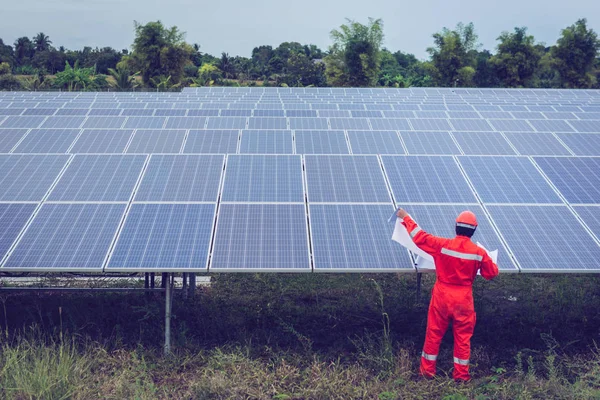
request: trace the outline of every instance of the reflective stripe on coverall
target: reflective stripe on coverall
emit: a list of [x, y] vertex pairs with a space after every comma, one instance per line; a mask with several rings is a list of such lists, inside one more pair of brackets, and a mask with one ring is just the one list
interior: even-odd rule
[[422, 375], [429, 377], [435, 376], [436, 370], [436, 361], [441, 341], [451, 321], [453, 325], [454, 345], [454, 365], [453, 378], [459, 380], [470, 380], [469, 369], [470, 347], [470, 340], [474, 330], [476, 320], [472, 292], [472, 285], [479, 269], [484, 278], [490, 280], [498, 275], [497, 265], [492, 261], [487, 252], [478, 246], [465, 236], [457, 236], [452, 239], [437, 237], [423, 231], [410, 216], [406, 216], [402, 222], [416, 245], [434, 258], [437, 279], [432, 291], [432, 296], [429, 308], [425, 343], [423, 348], [420, 371]]

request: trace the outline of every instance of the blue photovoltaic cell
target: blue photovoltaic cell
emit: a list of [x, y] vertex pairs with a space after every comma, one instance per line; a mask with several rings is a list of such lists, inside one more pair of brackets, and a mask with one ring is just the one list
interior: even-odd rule
[[185, 144], [184, 153], [236, 153], [239, 133], [239, 130], [190, 130]]
[[[448, 111], [447, 113], [450, 118], [453, 119], [481, 119], [481, 117], [478, 112], [472, 111]], [[487, 129], [490, 129], [489, 125]]]
[[41, 126], [41, 128], [48, 129], [76, 129], [80, 127], [82, 123], [86, 120], [86, 117], [76, 116], [59, 116], [55, 117], [48, 117], [45, 122]]
[[44, 204], [33, 220], [13, 251], [5, 263], [3, 267], [18, 270], [38, 269], [43, 270], [83, 271], [91, 270], [101, 271], [106, 256], [126, 207], [126, 204]]
[[399, 137], [395, 131], [348, 131], [348, 135], [350, 142], [353, 154], [405, 154], [405, 152]]
[[136, 155], [76, 155], [54, 188], [48, 199], [50, 201], [129, 201], [145, 162], [146, 156]]
[[331, 129], [335, 130], [337, 129], [346, 130], [344, 129], [361, 130], [370, 130], [368, 119], [364, 118], [330, 118], [329, 121], [330, 121]]
[[208, 121], [208, 129], [245, 129], [247, 122], [247, 117], [211, 117]]
[[345, 136], [343, 131], [333, 131], [321, 130], [307, 131], [297, 130], [295, 134], [296, 154], [349, 154], [349, 152]]
[[527, 108], [531, 111], [547, 112], [552, 112], [555, 110], [549, 105], [528, 105]]
[[448, 131], [452, 130], [452, 128], [446, 119], [411, 119], [410, 122], [414, 130], [435, 131]]
[[477, 203], [476, 199], [458, 166], [452, 157], [427, 156], [382, 156], [385, 170], [389, 180], [396, 203]]
[[97, 116], [95, 117], [88, 117], [82, 127], [84, 128], [97, 129], [114, 129], [121, 128], [122, 124], [126, 121], [127, 117], [113, 117]]
[[201, 201], [216, 202], [220, 184], [224, 161], [224, 155], [155, 155], [151, 157], [135, 197], [135, 201], [180, 201], [184, 202]]
[[25, 110], [26, 109], [5, 108], [1, 108], [0, 106], [0, 123], [3, 119], [1, 116], [11, 116], [9, 115], [17, 116], [22, 114]]
[[253, 113], [254, 118], [255, 117], [285, 117], [285, 111], [280, 109], [255, 109]]
[[158, 117], [175, 116], [185, 116], [187, 112], [187, 110], [183, 109], [158, 109], [154, 111], [154, 116]]
[[130, 139], [133, 130], [93, 130], [85, 129], [71, 149], [70, 153], [122, 153]]
[[443, 104], [421, 104], [421, 108], [422, 110], [431, 111], [446, 111], [447, 109], [447, 107]]
[[253, 154], [293, 154], [292, 132], [285, 130], [265, 130], [267, 131], [256, 130], [252, 131], [248, 130], [244, 130], [242, 133], [240, 147], [240, 153]]
[[600, 156], [600, 135], [592, 134], [570, 133], [560, 133], [556, 135], [578, 156]]
[[551, 133], [506, 133], [505, 135], [521, 155], [569, 155], [571, 154]]
[[[580, 119], [584, 120], [591, 119], [596, 120], [600, 120], [600, 112], [586, 112], [584, 113], [574, 113], [575, 116]], [[572, 117], [574, 115], [572, 114], [571, 114], [571, 118], [563, 118], [566, 119], [577, 119]]]
[[124, 116], [133, 116], [140, 117], [144, 116], [148, 117], [153, 115], [155, 111], [154, 109], [124, 109], [121, 115]]
[[600, 158], [577, 158], [573, 157], [545, 158], [534, 158], [536, 162], [569, 203], [600, 203]]
[[123, 128], [138, 129], [161, 129], [166, 121], [166, 117], [152, 117], [145, 116], [141, 117], [129, 117]]
[[340, 103], [339, 105], [339, 109], [342, 110], [365, 110], [365, 108], [364, 104], [356, 104], [344, 103]]
[[268, 130], [277, 129], [281, 130], [283, 129], [287, 129], [287, 119], [285, 118], [258, 117], [248, 118], [248, 129], [255, 129]]
[[221, 201], [240, 202], [304, 202], [304, 197], [301, 156], [292, 155], [230, 155], [228, 158]]
[[387, 221], [394, 211], [392, 205], [318, 205], [310, 204], [310, 225], [313, 248], [313, 254], [315, 271], [325, 272], [336, 271], [348, 272], [372, 271], [415, 270], [407, 251], [401, 246], [390, 239], [395, 225]]
[[474, 132], [490, 131], [492, 130], [491, 126], [485, 120], [479, 119], [452, 119], [450, 122], [453, 127], [455, 131], [476, 131]]
[[600, 269], [598, 262], [600, 255], [600, 248], [590, 235], [569, 210], [566, 206], [488, 206], [491, 215], [523, 271], [528, 272], [567, 272], [596, 270]]
[[90, 109], [89, 113], [87, 114], [90, 116], [106, 116], [104, 117], [111, 116], [117, 116], [121, 115], [122, 110], [120, 109]]
[[407, 119], [393, 118], [382, 118], [378, 119], [370, 119], [373, 130], [410, 130], [411, 128], [409, 124]]
[[168, 129], [203, 129], [205, 125], [206, 121], [206, 117], [191, 117], [168, 117], [167, 122], [165, 128]]
[[0, 262], [4, 257], [19, 234], [36, 208], [36, 204], [23, 204], [14, 203], [10, 204], [0, 204], [0, 225], [2, 228], [0, 231]]
[[279, 271], [300, 271], [311, 272], [311, 266], [309, 256], [306, 212], [304, 204], [221, 204], [219, 214], [210, 266], [210, 271], [249, 271], [256, 270]]
[[527, 110], [527, 108], [525, 106], [521, 105], [502, 105], [500, 106], [503, 111], [513, 111], [517, 112], [521, 111], [522, 112], [526, 112]]
[[[570, 120], [569, 123], [575, 128], [577, 132], [586, 133], [600, 133], [600, 120], [584, 120], [580, 121], [574, 120]], [[6, 126], [6, 121], [5, 124]]]
[[89, 109], [58, 109], [55, 115], [60, 116], [86, 116], [89, 111]]
[[455, 237], [455, 222], [456, 218], [462, 211], [469, 210], [475, 213], [478, 222], [478, 226], [472, 240], [475, 243], [479, 242], [483, 247], [490, 251], [498, 250], [498, 268], [504, 272], [517, 272], [517, 269], [491, 224], [480, 206], [476, 205], [460, 206], [462, 205], [411, 205], [405, 207], [406, 210], [422, 229], [428, 233], [438, 236], [449, 238]]
[[544, 116], [548, 119], [553, 120], [567, 120], [576, 119], [575, 115], [573, 113], [567, 112], [543, 112]]
[[0, 186], [2, 189], [0, 192], [0, 201], [40, 201], [50, 188], [69, 158], [67, 155], [0, 155]]
[[290, 124], [290, 129], [299, 129], [320, 130], [328, 130], [328, 123], [326, 118], [289, 118]]
[[493, 119], [488, 121], [493, 127], [496, 131], [505, 132], [534, 132], [533, 128], [524, 120], [499, 120]]
[[564, 121], [558, 120], [529, 120], [529, 123], [539, 132], [574, 132], [573, 128], [568, 124]]
[[317, 111], [315, 110], [292, 110], [288, 109], [287, 111], [286, 109], [286, 116], [289, 117], [310, 118], [316, 118], [317, 116]]
[[392, 106], [394, 110], [405, 111], [415, 111], [420, 110], [420, 107], [416, 104], [395, 104]]
[[545, 120], [545, 118], [541, 112], [511, 112], [515, 119], [540, 120]]
[[402, 119], [411, 118], [415, 118], [415, 115], [413, 111], [383, 111], [384, 117], [387, 118], [404, 118]]
[[307, 183], [308, 198], [310, 202], [355, 203], [387, 203], [391, 201], [377, 156], [322, 156], [306, 155], [305, 160], [305, 168]]
[[51, 109], [43, 108], [30, 108], [32, 109], [27, 109], [21, 114], [24, 115], [45, 115], [47, 116], [54, 115], [57, 110], [56, 108]]
[[501, 133], [495, 132], [454, 132], [452, 133], [465, 155], [514, 155], [516, 154], [510, 145], [504, 138]]
[[445, 111], [415, 111], [414, 113], [418, 119], [447, 119], [448, 117], [448, 113], [447, 115]]
[[600, 241], [600, 207], [597, 205], [592, 206], [588, 205], [589, 206], [575, 206], [573, 207], [577, 213], [584, 222]]
[[163, 130], [159, 129], [145, 130], [141, 130], [137, 129], [126, 152], [128, 153], [179, 153], [182, 146], [186, 131], [184, 130]]
[[484, 203], [561, 203], [563, 202], [527, 157], [484, 157], [471, 156], [458, 158], [478, 194]]
[[383, 118], [383, 113], [382, 115], [381, 111], [376, 111], [372, 110], [370, 111], [351, 111], [351, 114], [353, 118]]
[[214, 220], [215, 204], [134, 204], [129, 211], [106, 270], [129, 270], [133, 269], [152, 270], [179, 270], [183, 271], [196, 270], [206, 270]]
[[14, 151], [14, 153], [66, 153], [81, 131], [78, 129], [32, 129], [29, 133], [21, 142]]
[[405, 144], [409, 154], [449, 155], [461, 154], [459, 149], [448, 132], [401, 132], [401, 136]]
[[227, 109], [225, 110], [220, 110], [220, 112], [219, 116], [224, 117], [250, 117], [252, 114], [253, 110], [249, 109]]
[[9, 116], [0, 124], [0, 128], [38, 128], [47, 117], [41, 116]]
[[0, 153], [8, 153], [23, 137], [28, 131], [27, 129], [0, 129]]
[[323, 118], [351, 118], [351, 116], [350, 111], [346, 110], [339, 110], [336, 109], [332, 110], [319, 110], [318, 113], [318, 117]]

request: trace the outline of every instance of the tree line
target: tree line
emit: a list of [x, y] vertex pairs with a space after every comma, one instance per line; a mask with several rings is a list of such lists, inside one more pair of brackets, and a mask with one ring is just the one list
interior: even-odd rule
[[473, 23], [459, 23], [454, 29], [444, 28], [432, 35], [433, 43], [427, 50], [430, 59], [420, 60], [412, 54], [399, 51], [393, 52], [383, 46], [384, 40], [383, 20], [370, 18], [366, 24], [351, 20], [330, 32], [332, 43], [325, 51], [312, 44], [285, 42], [276, 47], [265, 45], [255, 47], [250, 57], [232, 56], [223, 52], [219, 58], [203, 52], [200, 45], [186, 43], [185, 34], [176, 27], [166, 27], [159, 21], [133, 25], [135, 35], [131, 50], [118, 51], [110, 47], [98, 48], [85, 47], [81, 50], [69, 50], [61, 46], [57, 48], [46, 34], [40, 33], [31, 38], [19, 37], [12, 46], [0, 40], [0, 90], [40, 90], [53, 88], [67, 90], [130, 90], [138, 88], [174, 89], [185, 86], [225, 85], [230, 86], [262, 86], [407, 87], [415, 86], [523, 88], [600, 88], [600, 41], [595, 31], [587, 26], [585, 18], [561, 30], [555, 44], [548, 46], [535, 40], [524, 26], [499, 34], [497, 47], [492, 51], [482, 48]]

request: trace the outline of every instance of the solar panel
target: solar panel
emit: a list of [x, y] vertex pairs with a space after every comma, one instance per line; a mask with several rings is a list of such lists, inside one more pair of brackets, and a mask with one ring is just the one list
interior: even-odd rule
[[274, 129], [283, 130], [287, 129], [287, 118], [255, 117], [248, 119], [248, 129], [253, 129], [272, 130]]
[[85, 129], [81, 134], [69, 152], [74, 153], [122, 153], [124, 150], [134, 130], [107, 130]]
[[403, 270], [407, 271], [414, 270], [413, 264], [405, 249], [390, 239], [393, 231], [393, 224], [386, 222], [393, 211], [392, 205], [320, 205], [310, 204], [310, 224], [315, 272], [366, 272]]
[[600, 256], [600, 247], [593, 239], [566, 206], [508, 206], [487, 206], [492, 217], [502, 234], [523, 272], [586, 272], [599, 269], [597, 260]]
[[140, 117], [147, 116], [145, 117], [152, 116], [153, 116], [155, 111], [154, 109], [124, 109], [121, 115], [124, 116], [131, 116]]
[[156, 109], [154, 113], [154, 116], [160, 117], [173, 116], [186, 116], [187, 112], [187, 110], [183, 109]]
[[179, 153], [181, 149], [186, 132], [185, 130], [163, 130], [159, 129], [141, 130], [137, 129], [127, 149], [127, 153]]
[[499, 132], [454, 132], [452, 134], [460, 146], [465, 155], [514, 155], [516, 154], [509, 143], [504, 138]]
[[184, 148], [184, 153], [236, 153], [239, 134], [241, 133], [237, 130], [190, 130]]
[[296, 130], [295, 133], [296, 154], [349, 154], [346, 138], [343, 131]]
[[461, 131], [465, 131], [480, 132], [491, 131], [492, 129], [490, 125], [484, 120], [480, 119], [452, 119], [450, 122], [454, 129], [452, 130]]
[[572, 150], [575, 155], [580, 156], [600, 156], [600, 135], [591, 134], [569, 133], [558, 133], [557, 135], [560, 139], [563, 142]]
[[448, 238], [452, 238], [456, 236], [455, 229], [455, 222], [456, 218], [462, 211], [469, 210], [475, 213], [478, 222], [478, 226], [472, 240], [475, 243], [479, 242], [483, 247], [490, 251], [498, 250], [498, 260], [497, 264], [500, 271], [505, 272], [518, 272], [517, 268], [514, 264], [506, 249], [480, 206], [476, 205], [463, 206], [459, 205], [412, 205], [406, 207], [406, 210], [425, 232], [435, 235]]
[[573, 113], [567, 112], [543, 112], [544, 116], [548, 119], [553, 120], [565, 120], [576, 119], [576, 118]]
[[28, 131], [27, 129], [0, 129], [0, 153], [6, 153], [10, 152], [13, 147], [19, 142]]
[[2, 228], [0, 231], [0, 262], [4, 258], [13, 243], [21, 231], [24, 227], [36, 208], [36, 204], [25, 204], [15, 203], [7, 204], [0, 204], [0, 225]]
[[87, 117], [82, 127], [84, 128], [99, 129], [114, 129], [121, 128], [127, 119], [127, 117]]
[[[120, 108], [112, 109], [99, 109], [93, 108], [95, 109], [90, 109], [88, 115], [91, 116], [120, 116], [123, 110], [119, 109]], [[122, 114], [125, 115], [127, 114]]]
[[446, 119], [448, 118], [448, 114], [444, 111], [414, 111], [414, 113], [418, 119]]
[[292, 132], [284, 130], [268, 130], [264, 131], [258, 130], [244, 130], [242, 133], [240, 145], [240, 153], [253, 154], [293, 154], [293, 149]]
[[306, 155], [305, 160], [305, 168], [308, 198], [310, 202], [354, 203], [390, 203], [390, 197], [379, 162], [376, 156], [322, 156]]
[[410, 123], [413, 129], [419, 131], [419, 130], [428, 131], [448, 131], [453, 130], [449, 123], [447, 119], [411, 119]]
[[536, 162], [569, 203], [600, 203], [600, 158], [574, 158], [576, 157], [544, 158], [534, 158]]
[[523, 155], [569, 155], [571, 154], [568, 149], [551, 134], [547, 133], [506, 133], [505, 135], [518, 152]]
[[147, 156], [135, 155], [76, 155], [52, 191], [48, 199], [50, 201], [129, 201]]
[[600, 239], [600, 207], [597, 205], [587, 205], [585, 206], [573, 206], [576, 212], [587, 226], [593, 233], [597, 239]]
[[338, 129], [344, 130], [348, 129], [357, 130], [370, 130], [369, 120], [365, 118], [329, 118], [331, 129], [337, 130]]
[[405, 144], [409, 154], [428, 155], [448, 155], [461, 154], [460, 150], [456, 145], [454, 141], [448, 132], [400, 132], [401, 136]]
[[600, 120], [584, 120], [580, 121], [574, 120], [570, 120], [569, 124], [574, 127], [577, 132], [584, 133], [600, 133]]
[[405, 154], [405, 152], [398, 134], [394, 131], [348, 131], [348, 136], [351, 146], [353, 154]]
[[188, 271], [207, 271], [208, 255], [212, 234], [215, 211], [215, 204], [133, 204], [128, 214], [121, 232], [107, 266], [107, 270], [119, 270], [128, 271], [133, 270]]
[[16, 153], [66, 153], [80, 133], [80, 129], [33, 129], [28, 134], [19, 144], [14, 151]]
[[37, 128], [44, 122], [47, 117], [41, 116], [9, 116], [0, 124], [0, 128], [26, 128], [28, 129], [33, 128]]
[[573, 128], [565, 121], [557, 120], [530, 120], [529, 123], [539, 132], [574, 132]]
[[328, 130], [328, 123], [326, 118], [289, 118], [290, 124], [290, 129], [324, 130]]
[[55, 117], [48, 117], [45, 122], [41, 126], [41, 128], [50, 129], [74, 129], [79, 128], [86, 119], [86, 117], [76, 116], [57, 116]]
[[164, 125], [166, 121], [166, 117], [152, 117], [145, 116], [141, 117], [129, 117], [123, 128], [138, 129], [161, 129]]
[[210, 129], [245, 129], [246, 127], [248, 118], [244, 117], [209, 117], [207, 128]]
[[4, 264], [2, 269], [49, 271], [81, 271], [86, 270], [98, 272], [102, 270], [105, 258], [118, 227], [126, 206], [122, 204], [44, 204], [31, 223]]
[[323, 118], [350, 118], [351, 116], [350, 111], [346, 110], [339, 110], [336, 109], [332, 110], [319, 110], [318, 113], [318, 117]]
[[290, 155], [230, 155], [228, 158], [221, 200], [225, 202], [304, 202], [304, 196], [302, 170], [302, 161], [300, 156]]
[[155, 154], [151, 157], [135, 197], [135, 201], [157, 201], [166, 202], [170, 201], [187, 202], [216, 202], [219, 189], [224, 159], [223, 155], [159, 155]]
[[207, 117], [193, 117], [187, 116], [189, 117], [168, 117], [167, 122], [164, 128], [169, 129], [203, 129], [205, 125]]
[[48, 191], [69, 159], [68, 155], [0, 155], [0, 186], [2, 189], [0, 192], [0, 201], [40, 201]]
[[480, 114], [474, 111], [448, 111], [447, 113], [450, 118], [453, 119], [479, 119], [481, 118]]
[[210, 271], [256, 271], [311, 272], [309, 253], [306, 212], [304, 204], [221, 204], [219, 212], [212, 254], [210, 264]]
[[409, 124], [407, 119], [391, 118], [385, 118], [383, 119], [371, 119], [371, 125], [374, 130], [410, 130], [411, 128]]
[[533, 128], [529, 125], [527, 121], [523, 120], [505, 120], [503, 119], [501, 120], [492, 119], [488, 121], [493, 127], [496, 131], [507, 132], [534, 132]]
[[384, 167], [389, 180], [396, 203], [476, 203], [477, 200], [453, 158], [449, 157], [417, 156], [382, 156]]
[[58, 109], [54, 108], [48, 109], [49, 108], [29, 108], [31, 109], [27, 109], [21, 114], [24, 115], [43, 115], [47, 116], [54, 115]]
[[477, 193], [484, 203], [562, 203], [562, 201], [528, 158], [520, 157], [498, 157], [472, 156], [458, 158]]

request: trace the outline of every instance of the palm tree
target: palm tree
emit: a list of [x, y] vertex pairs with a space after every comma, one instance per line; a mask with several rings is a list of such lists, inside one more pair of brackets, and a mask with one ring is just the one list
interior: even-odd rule
[[14, 44], [15, 50], [15, 54], [18, 65], [23, 65], [25, 60], [31, 58], [33, 55], [34, 49], [33, 44], [28, 37], [21, 37], [16, 40]]
[[223, 52], [220, 60], [219, 61], [218, 67], [223, 73], [223, 75], [225, 79], [234, 78], [235, 76], [235, 66], [232, 62], [232, 59], [227, 53]]
[[45, 35], [42, 31], [35, 36], [33, 41], [35, 45], [35, 51], [39, 52], [48, 51], [50, 48], [50, 44], [52, 44], [52, 42], [49, 38], [49, 36]]
[[140, 85], [136, 82], [136, 78], [139, 74], [139, 72], [132, 75], [129, 70], [122, 68], [117, 67], [116, 69], [110, 68], [108, 69], [109, 75], [113, 77], [114, 81], [110, 83], [112, 87], [118, 90], [127, 90], [132, 89]]

